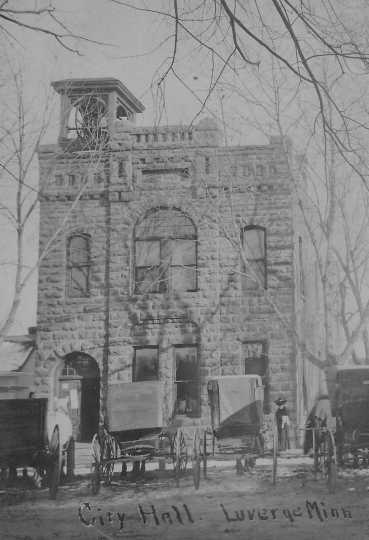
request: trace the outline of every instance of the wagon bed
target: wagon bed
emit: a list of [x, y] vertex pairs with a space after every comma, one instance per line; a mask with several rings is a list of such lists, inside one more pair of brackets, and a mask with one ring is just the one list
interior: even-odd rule
[[45, 444], [47, 399], [7, 399], [5, 400], [0, 400], [0, 467], [16, 466], [20, 467], [31, 466], [33, 461], [33, 457], [37, 452], [41, 451]]

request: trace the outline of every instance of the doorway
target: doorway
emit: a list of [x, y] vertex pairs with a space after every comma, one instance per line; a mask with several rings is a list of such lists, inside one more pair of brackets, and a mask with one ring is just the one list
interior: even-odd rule
[[84, 353], [74, 352], [65, 356], [63, 369], [59, 380], [60, 384], [59, 397], [66, 400], [72, 423], [73, 431], [73, 436], [77, 442], [90, 442], [94, 434], [98, 431], [99, 421], [100, 395], [100, 372], [97, 362], [90, 356]]
[[267, 343], [264, 341], [248, 341], [243, 343], [244, 353], [244, 373], [247, 375], [251, 374], [258, 375], [261, 377], [264, 388], [264, 403], [263, 407], [265, 415], [270, 413], [270, 402], [269, 379], [269, 365], [267, 351]]

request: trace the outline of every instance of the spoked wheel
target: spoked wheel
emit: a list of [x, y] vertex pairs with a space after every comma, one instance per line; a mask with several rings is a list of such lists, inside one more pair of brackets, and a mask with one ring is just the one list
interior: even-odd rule
[[207, 477], [207, 433], [205, 429], [203, 437], [203, 474], [205, 480]]
[[198, 429], [197, 429], [194, 436], [192, 454], [192, 473], [195, 490], [199, 489], [200, 481], [201, 457], [201, 442], [200, 433]]
[[172, 453], [175, 475], [177, 487], [179, 486], [180, 477], [184, 475], [186, 471], [188, 458], [187, 449], [186, 443], [183, 431], [180, 429], [178, 429], [175, 434], [172, 443]]
[[333, 434], [330, 430], [324, 428], [316, 431], [316, 436], [314, 458], [314, 467], [316, 471], [321, 473], [326, 480], [329, 492], [332, 493], [336, 490], [337, 476], [337, 460], [335, 442]]
[[277, 467], [278, 447], [278, 430], [277, 425], [278, 424], [274, 423], [273, 428], [273, 452], [272, 477], [272, 481], [273, 485], [275, 485], [277, 480]]
[[91, 469], [90, 467], [91, 475], [91, 490], [93, 495], [99, 494], [100, 486], [100, 478], [101, 456], [101, 447], [99, 441], [98, 435], [96, 433], [93, 437], [91, 445]]
[[334, 437], [331, 431], [327, 430], [324, 434], [324, 454], [323, 458], [324, 462], [324, 472], [327, 482], [329, 493], [334, 493], [336, 488], [337, 478], [337, 462], [335, 444]]
[[60, 433], [59, 426], [55, 425], [51, 438], [49, 445], [50, 457], [50, 462], [48, 470], [48, 479], [50, 499], [56, 499], [57, 490], [59, 485], [62, 457], [62, 450], [60, 442]]
[[100, 467], [102, 479], [105, 485], [110, 485], [112, 480], [114, 469], [114, 459], [118, 457], [119, 446], [116, 440], [108, 431], [104, 429], [103, 433], [101, 449], [101, 467]]

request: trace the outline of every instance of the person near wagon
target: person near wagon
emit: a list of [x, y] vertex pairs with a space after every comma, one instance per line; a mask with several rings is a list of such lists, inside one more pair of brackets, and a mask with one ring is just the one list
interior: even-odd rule
[[287, 401], [282, 395], [274, 402], [277, 407], [275, 414], [278, 434], [278, 449], [283, 451], [289, 449], [289, 420], [288, 411], [286, 405]]
[[[328, 394], [321, 394], [317, 399], [307, 419], [304, 442], [304, 454], [311, 454], [313, 451], [314, 442], [314, 437], [317, 437], [320, 428], [331, 428], [333, 419], [330, 400]], [[315, 444], [319, 444], [319, 440], [317, 440]], [[312, 434], [314, 430], [315, 435]]]

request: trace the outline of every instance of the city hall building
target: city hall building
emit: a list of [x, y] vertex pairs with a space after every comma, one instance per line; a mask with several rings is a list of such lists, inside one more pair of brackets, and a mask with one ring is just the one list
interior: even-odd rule
[[207, 382], [215, 376], [258, 373], [265, 384], [264, 412], [269, 413], [274, 400], [283, 393], [294, 425], [299, 424], [307, 410], [306, 393], [312, 392], [309, 381], [320, 377], [317, 369], [309, 365], [299, 350], [297, 336], [303, 330], [312, 337], [315, 329], [304, 314], [309, 307], [308, 278], [303, 275], [303, 235], [296, 205], [294, 183], [281, 140], [273, 137], [266, 146], [224, 146], [221, 132], [214, 121], [206, 118], [191, 126], [138, 127], [134, 120], [145, 108], [118, 79], [63, 79], [52, 84], [61, 101], [59, 140], [55, 145], [42, 145], [39, 150], [40, 178], [40, 255], [37, 320], [39, 355], [35, 371], [36, 394], [67, 399], [77, 440], [88, 441], [105, 417], [109, 389], [121, 382], [136, 384], [137, 392], [144, 381], [159, 381], [162, 387], [161, 409], [164, 424], [174, 420], [183, 425], [209, 423]]

